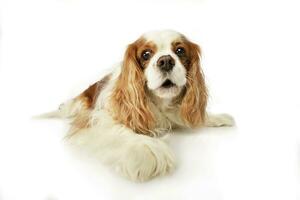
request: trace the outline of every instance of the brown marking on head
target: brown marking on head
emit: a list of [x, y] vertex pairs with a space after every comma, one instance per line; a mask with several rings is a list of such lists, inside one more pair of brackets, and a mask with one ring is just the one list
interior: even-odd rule
[[184, 37], [181, 37], [178, 41], [174, 41], [172, 44], [174, 52], [178, 47], [181, 47], [185, 50], [185, 54], [178, 57], [187, 70], [186, 79], [187, 77], [187, 82], [185, 88], [185, 92], [183, 98], [181, 102], [180, 111], [181, 117], [188, 127], [194, 127], [204, 124], [207, 101], [207, 91], [206, 87], [203, 73], [200, 64], [200, 58], [201, 54], [200, 47], [196, 44], [190, 41]]
[[151, 130], [154, 128], [155, 122], [153, 114], [150, 109], [149, 104], [149, 97], [147, 93], [146, 84], [146, 80], [143, 71], [148, 61], [142, 59], [142, 52], [147, 49], [151, 48], [151, 51], [155, 51], [155, 47], [152, 43], [147, 43], [142, 37], [135, 42], [129, 45], [125, 53], [122, 69], [111, 96], [111, 109], [112, 115], [115, 120], [125, 125], [133, 130], [138, 133], [147, 134], [151, 134]]
[[197, 57], [201, 56], [201, 52], [199, 46], [194, 43], [190, 42], [186, 37], [182, 36], [176, 40], [172, 42], [171, 47], [173, 52], [176, 54], [176, 50], [179, 48], [181, 48], [185, 51], [184, 52], [182, 55], [178, 55], [178, 57], [183, 66], [188, 70], [191, 68], [193, 59], [196, 59], [195, 56]]
[[[150, 41], [146, 42], [145, 39], [141, 38], [134, 43], [132, 44], [135, 44], [136, 48], [135, 56], [138, 62], [138, 63], [143, 70], [146, 68], [152, 56], [156, 53], [157, 49], [156, 45], [152, 42]], [[147, 59], [146, 60], [143, 56], [143, 54], [147, 52], [149, 52], [149, 58]]]

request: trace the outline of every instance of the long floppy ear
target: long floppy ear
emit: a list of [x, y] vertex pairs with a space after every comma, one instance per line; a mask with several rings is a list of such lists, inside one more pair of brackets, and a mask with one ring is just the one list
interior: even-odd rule
[[187, 71], [187, 76], [186, 92], [183, 98], [181, 105], [180, 111], [181, 117], [185, 124], [190, 127], [195, 127], [203, 125], [205, 118], [206, 109], [207, 101], [207, 90], [205, 85], [204, 76], [200, 66], [200, 58], [201, 54], [199, 46], [187, 40], [187, 43], [189, 48], [190, 56], [191, 60], [190, 65]]
[[153, 127], [155, 123], [153, 115], [149, 108], [149, 99], [146, 93], [145, 86], [146, 83], [143, 71], [139, 65], [137, 58], [137, 47], [136, 42], [129, 45], [127, 49], [124, 57], [122, 69], [111, 96], [111, 108], [114, 119], [132, 129], [136, 132], [144, 134], [150, 134]]

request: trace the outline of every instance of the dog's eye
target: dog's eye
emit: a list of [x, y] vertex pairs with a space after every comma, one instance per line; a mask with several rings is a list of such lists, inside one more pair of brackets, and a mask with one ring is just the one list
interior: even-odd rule
[[150, 59], [151, 55], [151, 50], [145, 50], [144, 52], [143, 50], [142, 57], [145, 61], [146, 60]]
[[175, 52], [178, 56], [183, 56], [185, 53], [185, 49], [181, 47], [178, 47]]

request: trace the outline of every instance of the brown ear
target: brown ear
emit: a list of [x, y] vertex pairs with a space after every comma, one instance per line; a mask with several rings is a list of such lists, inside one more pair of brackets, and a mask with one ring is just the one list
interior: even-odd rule
[[149, 108], [149, 100], [146, 93], [145, 88], [145, 79], [144, 74], [141, 68], [138, 63], [137, 56], [137, 42], [136, 42], [128, 46], [124, 57], [122, 69], [111, 97], [112, 108], [111, 108], [114, 119], [132, 129], [136, 132], [144, 134], [149, 134], [153, 128], [154, 124], [154, 118]]
[[188, 41], [189, 50], [190, 54], [191, 61], [187, 72], [187, 76], [186, 92], [183, 98], [180, 110], [181, 117], [187, 126], [192, 127], [200, 126], [204, 123], [207, 101], [207, 90], [205, 84], [203, 73], [200, 67], [200, 50], [199, 46], [193, 43]]

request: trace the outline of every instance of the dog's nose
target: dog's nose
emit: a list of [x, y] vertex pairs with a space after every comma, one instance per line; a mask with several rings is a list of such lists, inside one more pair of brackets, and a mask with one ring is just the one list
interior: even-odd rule
[[175, 60], [169, 55], [165, 55], [163, 56], [162, 56], [158, 59], [157, 64], [158, 67], [163, 71], [167, 72], [172, 70], [175, 65]]

